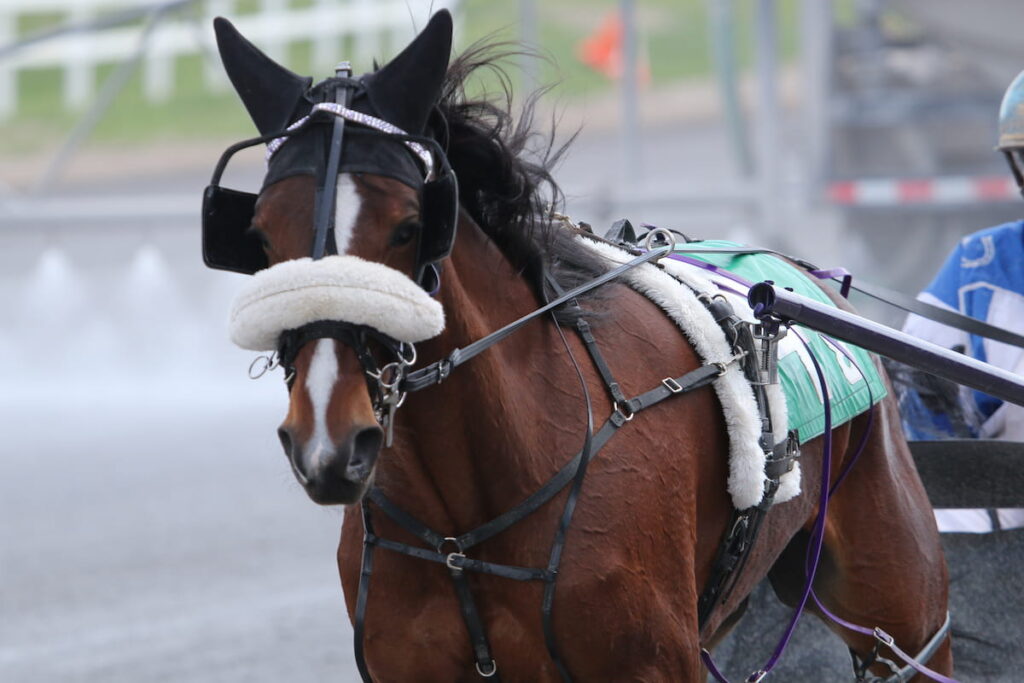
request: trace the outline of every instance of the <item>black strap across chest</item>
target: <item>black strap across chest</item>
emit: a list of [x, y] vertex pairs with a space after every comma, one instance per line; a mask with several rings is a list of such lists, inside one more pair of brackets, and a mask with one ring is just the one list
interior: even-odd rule
[[[572, 679], [559, 654], [551, 620], [559, 566], [568, 531], [589, 463], [614, 434], [637, 413], [670, 398], [710, 384], [726, 370], [725, 364], [705, 364], [678, 377], [663, 379], [659, 386], [627, 400], [603, 357], [588, 323], [581, 316], [575, 327], [603, 381], [615, 408], [595, 434], [590, 399], [581, 371], [569, 352], [581, 380], [587, 409], [587, 431], [581, 450], [539, 489], [505, 513], [459, 536], [449, 537], [427, 526], [389, 499], [378, 487], [369, 490], [361, 509], [364, 532], [362, 560], [354, 623], [356, 664], [364, 682], [372, 682], [364, 656], [365, 619], [376, 548], [447, 566], [471, 642], [476, 668], [481, 677], [498, 680], [498, 669], [465, 572], [473, 571], [514, 580], [543, 582], [542, 625], [548, 652], [564, 682]], [[568, 486], [569, 490], [552, 541], [547, 566], [527, 567], [490, 562], [470, 557], [467, 552], [532, 514]], [[777, 476], [760, 510], [737, 511], [722, 544], [715, 571], [701, 599], [701, 623], [722, 599], [725, 589], [740, 568], [777, 487]], [[551, 303], [462, 350], [457, 349], [446, 358], [406, 377], [403, 387], [411, 391], [442, 381], [454, 368], [534, 318], [565, 304], [576, 306], [575, 296], [615, 278], [627, 269], [652, 258], [659, 252], [653, 250], [641, 261], [637, 259], [565, 294], [553, 283], [559, 296]], [[377, 534], [373, 522], [375, 508], [424, 544], [412, 545], [385, 538]], [[721, 300], [715, 300], [711, 311], [730, 337], [736, 334], [735, 318], [724, 315]], [[737, 523], [737, 514], [742, 515], [743, 524]]]

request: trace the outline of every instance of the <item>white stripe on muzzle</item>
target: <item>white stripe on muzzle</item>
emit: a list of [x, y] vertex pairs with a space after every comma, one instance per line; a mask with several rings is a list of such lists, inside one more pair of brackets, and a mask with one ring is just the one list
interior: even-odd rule
[[443, 307], [409, 277], [390, 267], [347, 255], [325, 257], [315, 261], [305, 258], [283, 262], [255, 274], [245, 285], [233, 303], [229, 321], [230, 337], [235, 344], [245, 349], [260, 351], [276, 351], [281, 333], [320, 320], [342, 321], [371, 327], [399, 341], [415, 343], [437, 336], [445, 328]]
[[[335, 339], [319, 339], [316, 344], [306, 379], [306, 387], [312, 408], [314, 420], [314, 432], [310, 442], [305, 450], [306, 456], [305, 471], [311, 476], [315, 474], [319, 468], [321, 454], [325, 451], [330, 451], [333, 447], [327, 424], [327, 412], [334, 387], [339, 375], [339, 369], [335, 352]], [[305, 457], [300, 453], [296, 457]]]

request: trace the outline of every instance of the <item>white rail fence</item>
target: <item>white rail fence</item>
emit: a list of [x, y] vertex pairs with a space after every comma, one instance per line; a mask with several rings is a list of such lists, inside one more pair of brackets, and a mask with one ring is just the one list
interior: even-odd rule
[[[58, 69], [62, 75], [63, 102], [70, 110], [81, 109], [89, 103], [97, 86], [97, 70], [99, 66], [121, 62], [142, 51], [142, 81], [144, 94], [153, 102], [168, 99], [174, 91], [176, 59], [196, 54], [204, 57], [204, 78], [208, 89], [222, 89], [225, 82], [216, 52], [210, 20], [219, 15], [230, 17], [240, 31], [276, 59], [283, 59], [290, 44], [310, 43], [312, 65], [326, 76], [335, 61], [344, 56], [368, 66], [371, 58], [387, 57], [387, 53], [403, 45], [426, 20], [431, 11], [446, 7], [454, 11], [459, 0], [303, 0], [300, 7], [295, 0], [259, 0], [254, 12], [252, 0], [194, 0], [160, 15], [168, 0], [0, 0], [0, 49], [18, 44], [19, 25], [43, 14], [48, 18], [59, 15], [67, 25], [82, 25], [117, 11], [139, 10], [142, 18], [147, 14], [157, 22], [142, 44], [144, 19], [123, 26], [68, 33], [24, 45], [0, 57], [0, 120], [16, 113], [20, 78], [38, 77], [37, 69]], [[340, 54], [343, 41], [350, 41], [355, 54]]]

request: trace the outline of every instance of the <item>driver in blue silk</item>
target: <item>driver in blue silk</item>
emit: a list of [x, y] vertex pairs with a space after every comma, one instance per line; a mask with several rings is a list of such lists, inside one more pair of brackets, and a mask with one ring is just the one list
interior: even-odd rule
[[[1024, 334], [1024, 221], [1019, 220], [973, 233], [963, 238], [947, 259], [931, 283], [918, 297], [922, 301], [975, 318], [1019, 334]], [[904, 393], [900, 404], [908, 439], [977, 438], [1024, 441], [1024, 408], [980, 392], [933, 380]], [[904, 325], [905, 332], [1009, 371], [1024, 375], [1024, 349], [969, 333], [911, 314]], [[998, 149], [1005, 155], [1018, 186], [1024, 195], [1024, 72], [1020, 73], [1007, 89], [1000, 108]], [[936, 510], [940, 531], [981, 533], [1024, 526], [1024, 509], [974, 510]]]

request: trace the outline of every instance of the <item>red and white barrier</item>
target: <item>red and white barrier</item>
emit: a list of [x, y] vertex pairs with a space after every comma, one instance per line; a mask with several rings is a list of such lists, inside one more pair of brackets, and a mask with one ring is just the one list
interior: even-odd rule
[[1019, 198], [1017, 187], [1009, 176], [953, 176], [919, 179], [877, 179], [833, 182], [827, 187], [827, 197], [833, 203], [846, 206], [873, 207], [937, 205], [956, 205], [976, 203], [1011, 201]]

